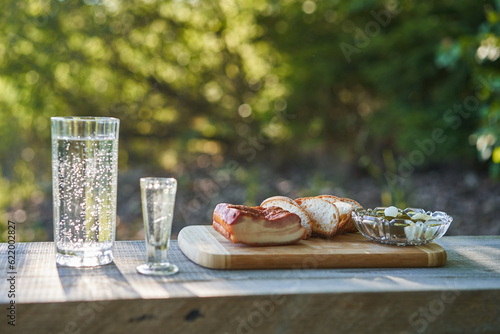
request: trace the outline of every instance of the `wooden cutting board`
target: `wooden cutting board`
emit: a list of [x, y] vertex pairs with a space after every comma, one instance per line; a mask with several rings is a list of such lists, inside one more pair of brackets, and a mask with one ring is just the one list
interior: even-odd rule
[[198, 226], [183, 227], [178, 236], [178, 243], [183, 253], [192, 261], [204, 267], [216, 269], [238, 269], [313, 268], [365, 268], [388, 267], [435, 267], [444, 265], [446, 261], [446, 252], [442, 247], [435, 243], [419, 246], [411, 246], [401, 247], [376, 243], [369, 240], [359, 233], [339, 235], [329, 240], [320, 238], [312, 238], [290, 245], [278, 246], [255, 247], [239, 244], [234, 244], [227, 240], [210, 226]]

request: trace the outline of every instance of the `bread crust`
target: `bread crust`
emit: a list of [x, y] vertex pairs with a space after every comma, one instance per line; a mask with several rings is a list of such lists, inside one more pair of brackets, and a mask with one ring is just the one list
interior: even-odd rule
[[353, 210], [360, 209], [364, 208], [356, 201], [349, 198], [340, 198], [340, 201], [348, 203], [352, 205], [353, 206]]
[[331, 195], [318, 195], [320, 196], [316, 196], [316, 197], [324, 199], [329, 201], [330, 202], [341, 201], [342, 199], [342, 198], [337, 196]]

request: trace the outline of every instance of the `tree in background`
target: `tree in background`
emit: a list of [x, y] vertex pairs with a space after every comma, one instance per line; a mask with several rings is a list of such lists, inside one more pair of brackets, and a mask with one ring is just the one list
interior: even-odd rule
[[[475, 155], [472, 141], [483, 160], [492, 160], [492, 176], [497, 176], [500, 161], [496, 64], [498, 49], [498, 13], [494, 8], [475, 1], [449, 2], [417, 1], [299, 1], [287, 0], [153, 1], [82, 1], [31, 0], [26, 2], [7, 1], [4, 5], [0, 39], [0, 154], [1, 158], [0, 191], [0, 239], [4, 239], [6, 219], [32, 222], [21, 237], [27, 240], [47, 238], [31, 210], [50, 197], [50, 117], [63, 115], [114, 116], [121, 119], [119, 165], [121, 171], [142, 166], [172, 172], [188, 184], [190, 171], [200, 167], [225, 168], [232, 158], [246, 166], [267, 158], [278, 166], [291, 161], [298, 163], [312, 155], [337, 157], [353, 164], [359, 164], [381, 180], [386, 169], [397, 175], [402, 159], [410, 160], [412, 151], [421, 150], [424, 158], [416, 167], [457, 158], [472, 161]], [[397, 156], [394, 167], [383, 166], [381, 156], [388, 151]], [[444, 130], [437, 143], [425, 146], [435, 129]], [[463, 105], [461, 114], [454, 105]], [[270, 154], [259, 155], [265, 149]]]

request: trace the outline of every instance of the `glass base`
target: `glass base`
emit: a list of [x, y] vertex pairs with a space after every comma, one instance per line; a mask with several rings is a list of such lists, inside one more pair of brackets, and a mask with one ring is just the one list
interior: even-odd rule
[[105, 265], [111, 263], [113, 260], [113, 255], [111, 250], [108, 250], [100, 252], [77, 252], [67, 253], [57, 252], [56, 257], [56, 263], [63, 266], [74, 267], [88, 267]]
[[137, 271], [142, 274], [147, 275], [154, 275], [163, 276], [170, 275], [174, 274], [178, 272], [178, 268], [176, 265], [168, 263], [164, 263], [166, 264], [156, 265], [152, 265], [144, 264], [137, 267], [136, 268]]

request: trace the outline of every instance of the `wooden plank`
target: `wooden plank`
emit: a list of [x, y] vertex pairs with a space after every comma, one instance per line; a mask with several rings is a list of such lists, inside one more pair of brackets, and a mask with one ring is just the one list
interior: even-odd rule
[[[443, 290], [433, 291], [388, 293], [290, 294], [240, 296], [210, 298], [158, 299], [80, 302], [18, 305], [16, 327], [11, 329], [16, 333], [133, 333], [137, 332], [180, 333], [290, 333], [365, 333], [369, 334], [388, 333], [497, 333], [500, 326], [500, 291], [465, 291]], [[0, 324], [0, 332], [6, 332], [7, 325], [4, 319]]]
[[398, 267], [402, 268], [415, 267], [435, 267], [444, 265], [446, 261], [446, 253], [442, 247], [434, 243], [428, 245], [400, 247], [375, 243], [363, 237], [360, 233], [340, 235], [331, 239], [311, 238], [291, 245], [263, 247], [254, 247], [230, 242], [218, 233], [210, 226], [187, 226], [179, 232], [178, 240], [180, 248], [187, 257], [194, 262], [204, 267], [218, 269], [262, 269], [295, 268], [369, 268]]
[[[439, 241], [447, 251], [448, 258], [445, 266], [438, 268], [368, 268], [303, 270], [301, 266], [293, 269], [263, 270], [212, 270], [196, 265], [183, 255], [175, 241], [171, 242], [168, 259], [180, 267], [179, 274], [164, 278], [139, 275], [134, 268], [145, 260], [144, 241], [120, 241], [116, 243], [114, 264], [96, 268], [66, 268], [55, 265], [53, 243], [17, 243], [16, 310], [16, 333], [117, 333], [153, 330], [172, 333], [202, 333], [206, 332], [229, 333], [330, 333], [334, 328], [337, 333], [444, 333], [448, 332], [469, 333], [497, 333], [500, 326], [500, 236], [484, 237], [445, 237]], [[0, 333], [7, 332], [7, 308], [9, 304], [7, 279], [0, 281], [0, 305], [3, 320], [0, 324]], [[0, 271], [7, 273], [7, 244], [0, 244]]]
[[[210, 270], [195, 264], [182, 254], [176, 241], [170, 243], [169, 260], [179, 266], [180, 272], [175, 276], [154, 278], [138, 274], [135, 267], [145, 261], [145, 250], [144, 241], [118, 241], [114, 248], [115, 260], [113, 264], [95, 268], [66, 268], [55, 265], [54, 244], [50, 242], [18, 243], [16, 253], [17, 257], [16, 302], [21, 304], [103, 300], [117, 300], [159, 298], [175, 298], [233, 296], [279, 293], [315, 293], [419, 291], [423, 289], [446, 289], [450, 287], [462, 290], [492, 289], [500, 291], [500, 236], [484, 237], [445, 237], [439, 241], [446, 250], [448, 258], [445, 266], [437, 268], [382, 268], [314, 269], [314, 262], [304, 262], [302, 266], [286, 269], [262, 270]], [[1, 279], [0, 287], [0, 306], [9, 303], [8, 293], [10, 283], [5, 279]], [[8, 273], [7, 244], [0, 244], [0, 272]]]

